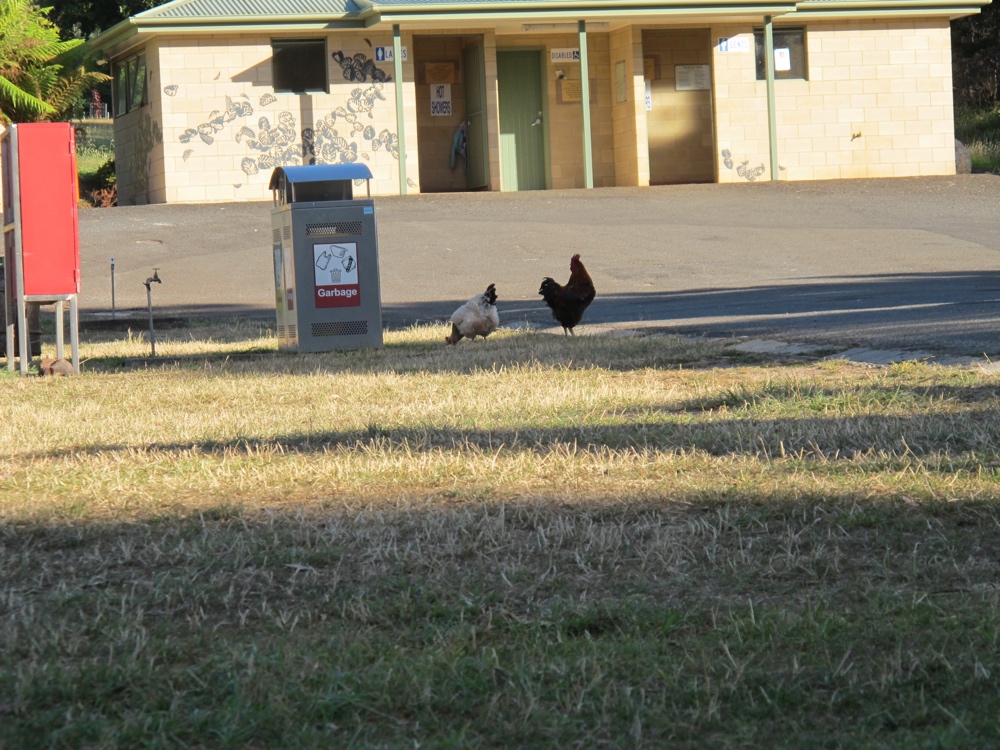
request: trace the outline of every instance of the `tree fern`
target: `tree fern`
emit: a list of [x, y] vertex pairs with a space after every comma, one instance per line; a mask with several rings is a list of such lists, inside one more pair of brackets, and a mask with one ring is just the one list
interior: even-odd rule
[[39, 8], [30, 0], [0, 0], [0, 121], [24, 122], [62, 119], [68, 115], [75, 103], [74, 97], [78, 98], [97, 82], [108, 79], [103, 74], [87, 73], [77, 61], [70, 67], [65, 62], [84, 41], [79, 39], [60, 41], [58, 29], [47, 19], [51, 8]]

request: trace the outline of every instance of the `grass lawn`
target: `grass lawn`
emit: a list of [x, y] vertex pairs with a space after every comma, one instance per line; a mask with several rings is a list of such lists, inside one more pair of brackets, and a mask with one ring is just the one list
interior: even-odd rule
[[0, 748], [509, 748], [514, 747], [963, 748], [999, 745], [1000, 595], [1000, 377], [983, 371], [908, 363], [887, 368], [835, 362], [771, 361], [740, 355], [721, 341], [666, 337], [608, 338], [501, 332], [486, 341], [445, 346], [443, 326], [387, 333], [384, 350], [307, 355], [278, 352], [273, 337], [254, 323], [158, 331], [156, 363], [141, 336], [90, 336], [82, 346], [85, 374], [64, 379], [0, 377]]

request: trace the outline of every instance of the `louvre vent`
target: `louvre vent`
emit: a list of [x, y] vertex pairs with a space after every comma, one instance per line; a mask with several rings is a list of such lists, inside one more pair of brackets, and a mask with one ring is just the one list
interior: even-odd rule
[[297, 325], [289, 325], [287, 328], [287, 338], [291, 340], [297, 340]]
[[281, 234], [279, 229], [275, 228], [273, 231], [273, 245], [279, 245], [281, 241]]
[[344, 235], [361, 235], [363, 232], [363, 223], [360, 221], [319, 224], [310, 224], [306, 226], [306, 237], [314, 237]]
[[313, 336], [317, 337], [322, 336], [336, 336], [365, 335], [368, 331], [368, 323], [366, 319], [359, 321], [348, 321], [338, 322], [316, 323], [312, 324], [311, 328]]
[[290, 225], [287, 225], [282, 228], [282, 235], [283, 239], [287, 240], [291, 240], [291, 229]]
[[280, 339], [285, 337], [285, 326], [279, 325], [276, 330], [276, 336]]

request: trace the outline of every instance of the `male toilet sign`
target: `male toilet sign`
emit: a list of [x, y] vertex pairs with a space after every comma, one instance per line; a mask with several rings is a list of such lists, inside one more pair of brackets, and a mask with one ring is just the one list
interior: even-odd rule
[[360, 293], [358, 277], [357, 242], [319, 244], [314, 245], [315, 307], [322, 308], [360, 306]]

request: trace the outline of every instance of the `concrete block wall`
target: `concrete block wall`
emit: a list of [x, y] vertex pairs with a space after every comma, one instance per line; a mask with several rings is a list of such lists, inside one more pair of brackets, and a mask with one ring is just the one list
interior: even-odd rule
[[[806, 24], [808, 80], [781, 80], [775, 81], [779, 179], [798, 180], [946, 175], [955, 173], [950, 34], [948, 19], [919, 19], [911, 20]], [[714, 94], [719, 182], [738, 182], [750, 179], [770, 179], [766, 92], [766, 82], [756, 80], [753, 31], [749, 26], [719, 26], [712, 29], [712, 40], [739, 35], [749, 37], [750, 53], [722, 53], [713, 45]]]
[[689, 29], [649, 30], [642, 33], [643, 56], [653, 61], [654, 75], [651, 88], [652, 109], [644, 112], [648, 129], [650, 184], [670, 184], [715, 181], [715, 166], [713, 154], [714, 134], [712, 116], [712, 93], [710, 89], [678, 90], [676, 84], [676, 65], [710, 65], [711, 43], [708, 29]]
[[[373, 173], [372, 194], [399, 194], [398, 140], [394, 82], [373, 80], [374, 46], [392, 46], [392, 35], [337, 34], [317, 36], [326, 40], [329, 94], [296, 94], [273, 92], [270, 43], [273, 35], [220, 35], [165, 38], [158, 51], [159, 79], [154, 82], [162, 107], [163, 160], [166, 175], [162, 198], [169, 202], [270, 200], [268, 185], [274, 166], [302, 164], [303, 132], [312, 133], [317, 163], [366, 163]], [[412, 39], [402, 36], [411, 60], [403, 62], [408, 192], [418, 192], [417, 117], [413, 86]], [[128, 122], [116, 122], [116, 143], [127, 141]], [[395, 77], [392, 62], [374, 66], [390, 78]], [[288, 38], [308, 38], [300, 34]]]
[[[114, 124], [115, 162], [118, 205], [139, 205], [164, 202], [166, 195], [166, 174], [162, 128], [162, 94], [157, 85], [158, 77], [155, 62], [161, 44], [154, 40], [144, 47], [146, 58], [146, 104], [137, 109], [115, 118]], [[126, 58], [138, 54], [139, 48], [127, 53]]]
[[619, 102], [616, 91], [613, 96], [612, 120], [615, 156], [615, 186], [649, 186], [649, 155], [647, 122], [645, 114], [645, 87], [641, 30], [637, 27], [630, 27], [610, 33], [610, 55], [613, 87], [617, 85], [615, 80], [617, 64], [625, 63], [625, 102]]

